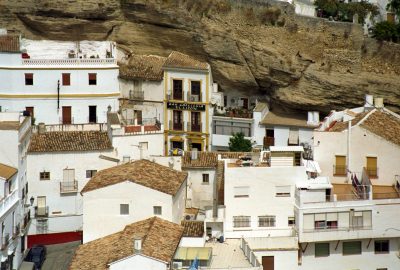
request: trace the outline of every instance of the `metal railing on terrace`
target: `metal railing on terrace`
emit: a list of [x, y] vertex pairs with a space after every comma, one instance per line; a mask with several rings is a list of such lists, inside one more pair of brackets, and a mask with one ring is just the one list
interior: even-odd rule
[[75, 181], [61, 181], [60, 184], [60, 193], [73, 193], [78, 192], [78, 181], [74, 180]]
[[22, 59], [22, 64], [24, 65], [37, 66], [68, 66], [89, 65], [115, 65], [117, 64], [117, 60], [113, 58], [106, 58], [102, 59], [98, 58], [82, 58], [84, 59], [76, 58], [71, 58], [69, 59]]
[[322, 226], [316, 227], [312, 229], [303, 229], [303, 232], [318, 232], [335, 231], [339, 231], [358, 230], [368, 230], [372, 229], [372, 225], [367, 225], [369, 226], [363, 225], [353, 225], [344, 227], [332, 226]]

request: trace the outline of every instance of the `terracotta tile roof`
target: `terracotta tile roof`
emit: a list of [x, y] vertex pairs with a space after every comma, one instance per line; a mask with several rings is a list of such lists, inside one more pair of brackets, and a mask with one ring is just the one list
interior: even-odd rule
[[101, 150], [112, 149], [112, 145], [107, 133], [108, 132], [94, 131], [59, 131], [55, 132], [45, 132], [40, 134], [38, 133], [32, 135], [30, 144], [27, 152], [52, 152], [75, 151], [97, 151]]
[[237, 159], [241, 157], [241, 156], [245, 156], [250, 155], [253, 153], [251, 152], [215, 152], [219, 155], [221, 155], [221, 158], [224, 159]]
[[92, 241], [78, 247], [72, 260], [69, 269], [72, 270], [104, 270], [109, 269], [108, 264], [130, 256], [134, 254], [133, 245], [135, 239], [142, 238], [142, 247], [141, 254], [167, 263], [171, 262], [178, 246], [184, 229], [180, 225], [155, 217], [147, 219], [126, 226], [123, 231]]
[[312, 128], [318, 126], [316, 125], [308, 125], [307, 122], [307, 115], [305, 114], [293, 113], [289, 112], [285, 112], [277, 110], [273, 110], [275, 111], [269, 111], [265, 116], [260, 122], [260, 124], [267, 125], [289, 126], [298, 127], [305, 127]]
[[[337, 122], [330, 126], [328, 130], [328, 131], [335, 132], [341, 132], [345, 130], [347, 130], [348, 125], [348, 121], [344, 121], [346, 122]], [[352, 126], [354, 126], [358, 124], [368, 113], [369, 112], [363, 112], [355, 115], [355, 116], [352, 120]]]
[[8, 180], [18, 172], [18, 170], [16, 168], [0, 163], [0, 177], [5, 178], [3, 179]]
[[0, 124], [0, 130], [18, 130], [20, 126], [20, 122], [18, 121], [1, 121]]
[[218, 158], [216, 153], [214, 152], [200, 152], [200, 150], [197, 154], [197, 159], [192, 159], [191, 156], [191, 152], [186, 151], [182, 157], [182, 168], [216, 168], [218, 160], [216, 159]]
[[202, 62], [192, 57], [185, 54], [179, 52], [173, 51], [168, 57], [164, 65], [165, 68], [178, 68], [202, 70], [208, 70], [209, 66], [206, 62]]
[[17, 53], [20, 52], [20, 43], [19, 36], [15, 35], [0, 35], [0, 52], [13, 52]]
[[184, 228], [183, 235], [183, 237], [203, 237], [204, 233], [204, 222], [202, 221], [182, 221], [181, 224]]
[[110, 168], [97, 172], [85, 186], [82, 191], [83, 193], [119, 183], [129, 181], [167, 194], [174, 195], [176, 194], [187, 177], [187, 173], [174, 170], [156, 163], [146, 160], [138, 160]]
[[378, 111], [378, 110], [369, 115], [360, 125], [360, 126], [377, 135], [395, 144], [400, 145], [400, 118], [395, 117], [395, 116], [383, 111]]
[[136, 79], [140, 79], [154, 81], [161, 81], [163, 78], [163, 70], [162, 68], [167, 58], [159, 56], [149, 55], [132, 55], [129, 59], [128, 64], [119, 63], [120, 68], [120, 72], [119, 76], [120, 78], [129, 80]]

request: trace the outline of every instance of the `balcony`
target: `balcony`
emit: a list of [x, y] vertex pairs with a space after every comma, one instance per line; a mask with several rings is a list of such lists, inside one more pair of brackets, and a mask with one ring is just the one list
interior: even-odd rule
[[214, 113], [215, 116], [229, 117], [236, 118], [240, 118], [251, 119], [253, 118], [253, 114], [251, 110], [246, 109], [242, 108], [232, 108], [234, 109], [228, 108], [225, 113], [218, 113], [216, 110]]
[[60, 192], [61, 194], [68, 193], [74, 193], [78, 192], [78, 181], [74, 180], [75, 181], [61, 181], [60, 184]]
[[14, 190], [12, 193], [7, 195], [6, 197], [1, 199], [0, 202], [0, 216], [2, 216], [14, 205], [19, 202], [18, 194], [18, 190]]
[[42, 207], [35, 206], [35, 217], [48, 217], [49, 209], [49, 207], [47, 206], [40, 206]]
[[13, 230], [13, 234], [12, 238], [15, 239], [19, 237], [20, 231], [20, 225], [18, 224], [19, 225], [14, 226]]
[[183, 131], [183, 122], [173, 122], [171, 119], [169, 122], [169, 129], [172, 130], [179, 131]]
[[187, 122], [187, 131], [192, 132], [201, 132], [202, 128], [202, 124], [200, 123]]
[[333, 168], [333, 175], [336, 176], [346, 176], [347, 174], [347, 166], [345, 165], [334, 165]]
[[132, 100], [138, 100], [143, 101], [144, 99], [144, 91], [136, 91], [132, 90], [130, 91], [129, 92], [129, 99]]
[[188, 93], [187, 94], [187, 101], [190, 102], [201, 102], [202, 100], [201, 94], [196, 95]]
[[29, 223], [31, 219], [31, 213], [29, 209], [25, 214], [22, 226], [22, 230], [23, 229], [25, 230]]
[[168, 94], [167, 96], [167, 100], [179, 100], [183, 101], [183, 92], [181, 91], [173, 91], [173, 93], [172, 94]]
[[265, 148], [267, 148], [271, 146], [274, 146], [275, 140], [275, 138], [273, 137], [269, 137], [265, 136], [263, 141], [264, 147]]

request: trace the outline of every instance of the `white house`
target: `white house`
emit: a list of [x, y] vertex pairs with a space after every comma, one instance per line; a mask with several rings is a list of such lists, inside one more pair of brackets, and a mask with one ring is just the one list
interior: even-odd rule
[[307, 181], [297, 184], [295, 209], [296, 217], [296, 230], [298, 234], [300, 246], [298, 261], [299, 267], [296, 269], [315, 269], [316, 264], [323, 265], [326, 270], [346, 269], [385, 269], [392, 270], [400, 268], [399, 254], [400, 220], [397, 214], [400, 201], [399, 189], [392, 187], [377, 188], [368, 181], [368, 176], [364, 174], [361, 185], [343, 184], [331, 184], [327, 177]]
[[195, 148], [201, 151], [206, 151], [210, 150], [211, 118], [212, 120], [213, 109], [210, 105], [210, 100], [213, 92], [217, 92], [217, 85], [213, 83], [210, 65], [207, 63], [199, 61], [187, 55], [174, 51], [168, 57], [163, 65], [164, 75], [164, 114], [165, 134], [164, 143], [166, 156], [170, 150], [178, 149], [190, 151]]
[[46, 131], [46, 126], [35, 126], [27, 154], [27, 177], [30, 185], [28, 195], [33, 201], [35, 206], [34, 221], [29, 230], [28, 242], [29, 246], [36, 244], [53, 244], [82, 239], [82, 198], [80, 191], [97, 171], [114, 166], [116, 163], [105, 158], [113, 154], [113, 148], [106, 131]]
[[47, 124], [96, 123], [106, 123], [107, 108], [110, 107], [114, 110], [118, 108], [119, 87], [118, 80], [118, 66], [115, 59], [115, 43], [106, 41], [102, 42], [92, 41], [69, 42], [61, 41], [38, 41], [22, 39], [18, 36], [7, 35], [0, 37], [3, 41], [8, 43], [6, 50], [0, 50], [0, 77], [9, 79], [2, 81], [0, 92], [0, 105], [3, 111], [27, 111], [36, 123], [43, 122]]
[[26, 237], [25, 233], [30, 223], [30, 205], [26, 195], [28, 189], [28, 185], [26, 175], [26, 153], [29, 143], [31, 122], [29, 117], [23, 117], [20, 113], [2, 112], [0, 115], [0, 173], [0, 215], [1, 231], [0, 248], [1, 268], [6, 269], [17, 269], [23, 259], [23, 253], [26, 248]]
[[179, 224], [182, 220], [185, 208], [187, 173], [174, 170], [147, 160], [138, 160], [97, 172], [82, 190], [83, 200], [83, 242], [85, 243], [116, 232], [124, 228], [127, 224], [154, 216], [158, 216], [169, 221], [174, 222]]
[[171, 267], [175, 253], [181, 240], [184, 228], [180, 225], [157, 217], [153, 217], [124, 226], [123, 230], [89, 242], [78, 247], [70, 265], [68, 270], [90, 270], [94, 269], [103, 270], [117, 270], [140, 269], [165, 270], [171, 269]]
[[400, 130], [400, 116], [383, 107], [383, 103], [381, 99], [376, 99], [375, 106], [371, 96], [367, 96], [366, 106], [338, 112], [332, 111], [330, 115], [325, 118], [320, 128], [314, 132], [314, 159], [319, 162], [322, 171], [321, 175], [330, 177], [332, 183], [346, 183], [351, 182], [351, 177], [356, 176], [359, 180], [363, 171], [366, 170], [372, 183], [378, 185], [386, 185], [390, 186], [394, 184], [395, 176], [400, 174], [400, 142], [399, 138]]

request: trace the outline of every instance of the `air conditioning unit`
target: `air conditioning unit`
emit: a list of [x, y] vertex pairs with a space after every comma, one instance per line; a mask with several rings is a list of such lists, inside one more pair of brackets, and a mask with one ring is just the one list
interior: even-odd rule
[[182, 269], [182, 262], [173, 262], [172, 269]]
[[195, 220], [195, 214], [187, 214], [186, 213], [185, 218], [186, 221]]
[[199, 95], [191, 95], [190, 97], [190, 101], [193, 102], [198, 102], [199, 100]]

